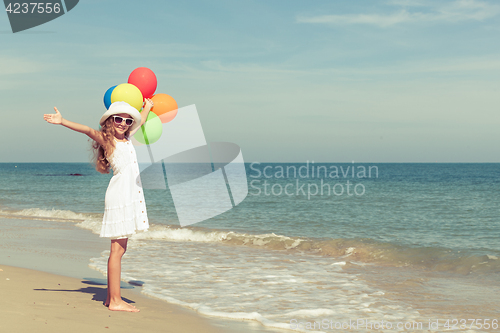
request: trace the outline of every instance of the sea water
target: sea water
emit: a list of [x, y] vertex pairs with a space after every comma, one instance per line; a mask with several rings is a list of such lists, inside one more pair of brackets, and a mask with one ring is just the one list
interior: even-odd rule
[[[249, 193], [244, 201], [227, 212], [203, 222], [180, 228], [170, 190], [144, 190], [151, 229], [129, 239], [127, 252], [123, 258], [122, 279], [142, 286], [143, 293], [211, 316], [256, 321], [267, 327], [308, 331], [325, 331], [346, 330], [347, 322], [351, 331], [390, 331], [402, 326], [407, 331], [479, 330], [479, 322], [468, 319], [489, 320], [490, 328], [500, 309], [494, 297], [500, 290], [500, 164], [408, 164], [316, 163], [307, 161], [303, 163], [246, 163]], [[100, 175], [88, 163], [2, 163], [0, 167], [0, 214], [10, 217], [44, 219], [73, 224], [99, 234], [106, 189], [112, 174]], [[89, 259], [89, 266], [105, 274], [108, 250], [99, 257]]]

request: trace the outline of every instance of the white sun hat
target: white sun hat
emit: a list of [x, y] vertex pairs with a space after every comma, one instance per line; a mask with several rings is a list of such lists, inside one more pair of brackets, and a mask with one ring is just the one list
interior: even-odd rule
[[107, 119], [111, 116], [116, 114], [125, 113], [130, 115], [134, 120], [130, 130], [132, 132], [140, 126], [141, 122], [141, 115], [139, 111], [125, 102], [119, 101], [111, 104], [109, 108], [102, 116], [100, 120], [101, 127]]

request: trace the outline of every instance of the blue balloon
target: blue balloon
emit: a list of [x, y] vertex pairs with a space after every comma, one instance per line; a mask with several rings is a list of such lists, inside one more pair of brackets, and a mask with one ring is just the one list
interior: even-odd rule
[[118, 85], [115, 85], [107, 90], [104, 96], [104, 99], [103, 99], [106, 109], [110, 109], [109, 108], [111, 104], [111, 95], [113, 91], [116, 87]]

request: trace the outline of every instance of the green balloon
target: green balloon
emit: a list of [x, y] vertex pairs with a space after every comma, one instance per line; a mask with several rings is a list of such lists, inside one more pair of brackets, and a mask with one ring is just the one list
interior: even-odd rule
[[161, 120], [154, 112], [149, 112], [146, 122], [144, 123], [134, 135], [134, 138], [139, 142], [143, 144], [151, 144], [157, 141], [160, 137], [162, 133], [163, 128]]

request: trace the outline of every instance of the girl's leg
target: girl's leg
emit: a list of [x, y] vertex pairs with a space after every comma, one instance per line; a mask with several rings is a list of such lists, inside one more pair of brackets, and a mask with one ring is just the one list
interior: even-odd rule
[[[121, 279], [121, 259], [123, 255], [126, 251], [128, 239], [123, 239], [127, 242], [124, 243], [117, 240], [111, 240], [111, 246], [110, 255], [108, 260], [107, 271], [107, 298], [104, 306], [109, 306], [110, 302], [110, 290], [113, 289], [116, 295], [115, 281], [117, 276]], [[121, 297], [120, 289], [118, 289], [118, 295]], [[119, 261], [117, 261], [117, 257], [119, 257]]]
[[118, 239], [114, 240], [111, 240], [111, 249], [108, 261], [108, 268], [107, 272], [108, 286], [107, 290], [108, 294], [105, 305], [109, 306], [109, 310], [118, 311], [138, 312], [139, 310], [132, 305], [122, 300], [120, 291], [121, 263], [122, 257], [126, 251], [128, 239]]

